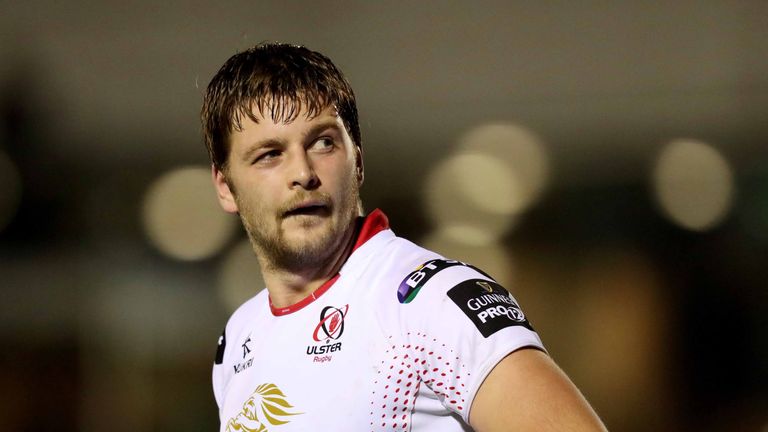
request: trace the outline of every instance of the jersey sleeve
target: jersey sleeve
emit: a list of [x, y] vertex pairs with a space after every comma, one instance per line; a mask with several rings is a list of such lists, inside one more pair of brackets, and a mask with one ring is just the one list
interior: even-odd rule
[[435, 259], [425, 263], [407, 276], [400, 285], [398, 295], [405, 317], [401, 330], [409, 345], [410, 355], [416, 358], [422, 385], [427, 386], [447, 409], [461, 416], [469, 424], [469, 413], [473, 399], [487, 375], [505, 356], [523, 347], [531, 347], [544, 350], [542, 343], [516, 300], [507, 290], [481, 271], [458, 261]]

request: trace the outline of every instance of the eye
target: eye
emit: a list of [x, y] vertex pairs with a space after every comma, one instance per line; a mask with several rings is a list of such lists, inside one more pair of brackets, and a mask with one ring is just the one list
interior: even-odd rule
[[271, 150], [257, 156], [252, 163], [257, 164], [268, 163], [280, 156], [281, 152], [278, 150]]
[[314, 141], [310, 147], [310, 150], [318, 152], [330, 152], [334, 147], [334, 140], [329, 137], [320, 137]]

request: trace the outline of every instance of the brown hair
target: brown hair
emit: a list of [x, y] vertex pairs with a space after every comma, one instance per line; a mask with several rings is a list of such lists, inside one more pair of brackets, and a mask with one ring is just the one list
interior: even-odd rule
[[229, 151], [228, 140], [231, 132], [242, 129], [242, 120], [244, 115], [257, 122], [254, 110], [263, 116], [270, 115], [273, 121], [288, 123], [296, 119], [303, 109], [308, 117], [314, 117], [328, 107], [335, 107], [356, 145], [362, 145], [355, 98], [352, 88], [339, 69], [324, 55], [301, 46], [278, 43], [263, 43], [237, 54], [227, 60], [208, 85], [201, 110], [201, 120], [205, 143], [211, 161], [218, 170], [226, 169]]

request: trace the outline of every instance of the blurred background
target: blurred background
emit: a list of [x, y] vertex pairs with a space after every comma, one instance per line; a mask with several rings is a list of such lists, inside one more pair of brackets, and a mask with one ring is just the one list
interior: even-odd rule
[[217, 209], [197, 119], [203, 90], [220, 65], [233, 53], [266, 40], [299, 43], [329, 55], [348, 76], [358, 97], [367, 173], [363, 192], [366, 209], [383, 208], [396, 233], [487, 270], [505, 284], [520, 301], [556, 361], [566, 370], [613, 431], [768, 431], [768, 3], [761, 1], [588, 2], [152, 2], [52, 1], [0, 1], [0, 413], [1, 431], [212, 431], [219, 426], [209, 380], [217, 339], [232, 309], [263, 287], [260, 274], [238, 221]]

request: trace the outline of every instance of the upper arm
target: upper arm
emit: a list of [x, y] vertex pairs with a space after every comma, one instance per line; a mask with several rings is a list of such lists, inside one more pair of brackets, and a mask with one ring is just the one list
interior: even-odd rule
[[606, 431], [605, 427], [579, 391], [564, 373], [551, 359], [548, 355], [536, 349], [521, 349], [510, 354], [497, 364], [481, 385], [471, 406], [470, 417], [471, 426], [478, 432], [515, 431]]
[[435, 394], [445, 408], [460, 416], [464, 422], [469, 423], [470, 406], [487, 375], [510, 353], [525, 347], [545, 348], [517, 302], [506, 289], [476, 269], [455, 261], [438, 259], [429, 261], [406, 277], [398, 293], [398, 299], [403, 306], [398, 309], [403, 315], [399, 321], [401, 334], [406, 335], [405, 347], [409, 349], [408, 355], [419, 362], [417, 372], [422, 383]]

